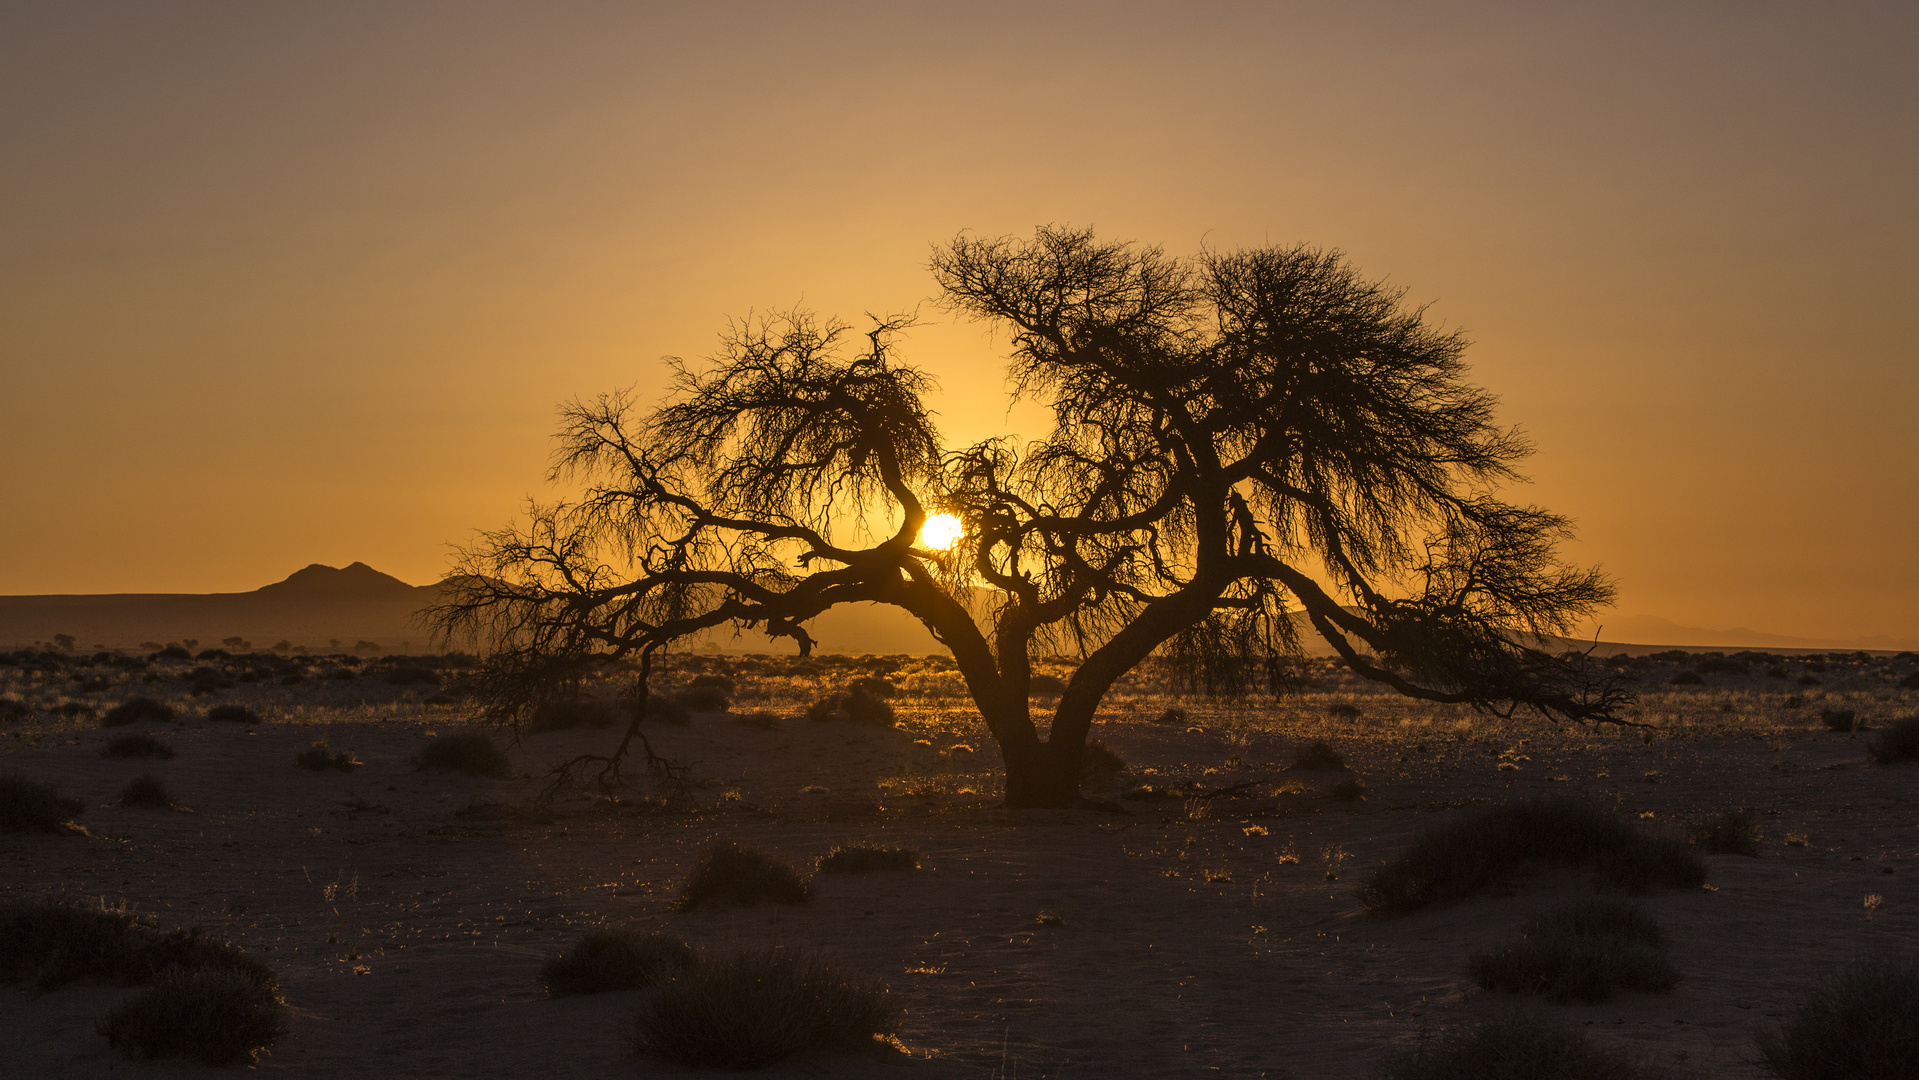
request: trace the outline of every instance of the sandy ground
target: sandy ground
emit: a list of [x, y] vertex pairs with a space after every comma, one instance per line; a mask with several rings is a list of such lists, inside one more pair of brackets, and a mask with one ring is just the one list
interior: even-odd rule
[[[84, 721], [19, 726], [0, 739], [0, 769], [52, 782], [84, 803], [87, 834], [0, 834], [0, 894], [118, 898], [168, 924], [207, 926], [275, 966], [292, 1010], [289, 1036], [254, 1068], [290, 1076], [588, 1077], [680, 1074], [626, 1049], [637, 994], [544, 999], [534, 976], [585, 929], [610, 923], [668, 930], [711, 952], [776, 945], [820, 953], [891, 988], [911, 1059], [801, 1061], [773, 1075], [980, 1077], [1168, 1076], [1367, 1077], [1387, 1051], [1516, 1004], [1476, 990], [1464, 974], [1469, 956], [1511, 938], [1528, 917], [1592, 891], [1576, 874], [1532, 880], [1510, 893], [1392, 920], [1368, 915], [1353, 887], [1416, 833], [1467, 808], [1535, 795], [1580, 795], [1674, 831], [1707, 812], [1749, 807], [1766, 833], [1762, 857], [1712, 856], [1707, 890], [1652, 894], [1641, 901], [1667, 929], [1684, 979], [1675, 993], [1548, 1009], [1605, 1041], [1709, 1077], [1755, 1077], [1751, 1037], [1786, 1014], [1807, 982], [1854, 956], [1919, 946], [1919, 767], [1868, 765], [1861, 736], [1824, 731], [1813, 707], [1782, 708], [1783, 694], [1720, 690], [1647, 696], [1640, 719], [1662, 725], [1652, 737], [1497, 721], [1340, 687], [1277, 705], [1230, 710], [1193, 706], [1190, 727], [1153, 722], [1168, 702], [1143, 694], [1120, 698], [1096, 734], [1131, 764], [1125, 781], [1181, 794], [1119, 803], [1127, 813], [996, 809], [997, 756], [962, 702], [906, 699], [896, 730], [789, 719], [769, 732], [714, 714], [657, 733], [660, 751], [693, 767], [699, 809], [669, 811], [636, 797], [612, 804], [576, 792], [537, 802], [550, 764], [609, 744], [609, 731], [577, 730], [525, 736], [510, 752], [523, 777], [488, 780], [411, 769], [425, 735], [455, 729], [457, 709], [310, 709], [251, 728], [196, 719], [103, 731]], [[805, 865], [839, 843], [911, 845], [925, 857], [920, 872], [820, 876], [810, 905], [676, 913], [672, 902], [688, 866], [716, 836], [757, 844]], [[35, 998], [16, 988], [0, 990], [0, 1072], [19, 1077], [190, 1076], [195, 1066], [121, 1061], [93, 1031], [94, 1018], [132, 990], [78, 986]], [[179, 749], [170, 762], [107, 760], [97, 752], [111, 736], [144, 729]], [[161, 776], [186, 811], [117, 807], [119, 788], [147, 770]], [[319, 736], [366, 763], [351, 774], [298, 769], [293, 755]], [[1321, 736], [1346, 755], [1351, 773], [1288, 769], [1294, 746]], [[1855, 706], [1876, 721], [1911, 712], [1915, 694], [1854, 693]], [[1351, 776], [1371, 790], [1363, 803], [1336, 802], [1327, 789]], [[1360, 718], [1328, 718], [1331, 700], [1356, 703]], [[1239, 797], [1190, 798], [1243, 783]]]

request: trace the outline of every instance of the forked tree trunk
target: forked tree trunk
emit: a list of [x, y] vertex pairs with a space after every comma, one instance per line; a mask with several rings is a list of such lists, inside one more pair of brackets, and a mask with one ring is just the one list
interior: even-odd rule
[[1058, 742], [1035, 742], [1017, 748], [1002, 744], [1006, 773], [1004, 805], [1010, 808], [1070, 808], [1080, 805], [1080, 767], [1082, 746], [1078, 743]]

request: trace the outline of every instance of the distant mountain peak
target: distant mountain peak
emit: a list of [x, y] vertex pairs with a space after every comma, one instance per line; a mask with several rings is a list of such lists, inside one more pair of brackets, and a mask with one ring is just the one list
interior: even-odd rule
[[378, 571], [363, 562], [355, 561], [343, 569], [315, 563], [295, 572], [281, 581], [255, 591], [272, 595], [367, 597], [404, 595], [412, 592], [414, 587], [396, 578]]

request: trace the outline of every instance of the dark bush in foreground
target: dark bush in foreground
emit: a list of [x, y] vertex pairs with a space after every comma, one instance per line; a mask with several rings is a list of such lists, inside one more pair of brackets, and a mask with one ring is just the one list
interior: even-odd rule
[[634, 1043], [639, 1052], [687, 1067], [742, 1069], [764, 1066], [803, 1054], [856, 1052], [876, 1048], [877, 1040], [896, 1031], [896, 1012], [884, 991], [818, 960], [776, 952], [736, 955], [720, 962], [701, 965], [665, 985], [638, 1016]]
[[169, 745], [153, 736], [142, 733], [121, 736], [113, 739], [102, 750], [102, 756], [113, 758], [134, 759], [150, 758], [157, 759], [170, 759], [176, 756], [176, 751]]
[[1691, 831], [1690, 840], [1693, 847], [1709, 854], [1729, 854], [1756, 857], [1760, 854], [1761, 835], [1754, 817], [1743, 810], [1718, 813], [1697, 822]]
[[0, 831], [52, 831], [83, 811], [83, 804], [77, 800], [61, 797], [54, 787], [30, 780], [15, 773], [0, 777]]
[[1311, 742], [1296, 749], [1294, 755], [1294, 766], [1299, 769], [1312, 770], [1340, 770], [1346, 767], [1343, 757], [1332, 748], [1323, 740], [1316, 739]]
[[276, 993], [263, 988], [238, 971], [221, 967], [174, 967], [159, 974], [151, 988], [111, 1011], [99, 1021], [98, 1030], [117, 1051], [130, 1058], [182, 1057], [213, 1067], [252, 1061], [284, 1033], [283, 1006]]
[[10, 698], [0, 698], [0, 723], [15, 723], [24, 722], [33, 718], [35, 710], [32, 706], [21, 700]]
[[163, 930], [149, 920], [138, 919], [126, 911], [99, 905], [12, 902], [0, 905], [0, 980], [26, 983], [41, 994], [75, 981], [90, 980], [125, 985], [148, 985], [160, 972], [173, 967], [220, 967], [236, 971], [267, 992], [274, 992], [273, 971], [230, 944], [207, 938], [200, 929]]
[[1385, 913], [1405, 913], [1433, 904], [1456, 901], [1509, 880], [1530, 863], [1591, 866], [1597, 884], [1636, 891], [1657, 887], [1695, 888], [1705, 883], [1704, 861], [1679, 842], [1648, 835], [1602, 809], [1567, 800], [1530, 800], [1464, 816], [1445, 826], [1422, 832], [1401, 855], [1376, 871], [1358, 893], [1369, 908]]
[[1553, 913], [1526, 926], [1521, 942], [1472, 958], [1468, 970], [1475, 984], [1486, 990], [1541, 995], [1556, 1003], [1596, 1003], [1610, 1000], [1618, 991], [1668, 992], [1678, 983], [1678, 972], [1664, 953], [1664, 936], [1660, 926], [1636, 906], [1612, 902], [1596, 901]]
[[1898, 720], [1869, 740], [1868, 751], [1872, 760], [1882, 766], [1897, 762], [1919, 760], [1919, 714]]
[[835, 848], [817, 860], [817, 870], [823, 872], [854, 873], [876, 871], [901, 871], [919, 869], [921, 856], [914, 849], [888, 846], [848, 845]]
[[1788, 1080], [1906, 1080], [1919, 1075], [1919, 958], [1910, 955], [1864, 959], [1814, 986], [1796, 1012], [1776, 1031], [1763, 1034], [1755, 1041], [1762, 1064], [1775, 1076]]
[[119, 804], [124, 807], [134, 807], [172, 809], [177, 806], [176, 800], [157, 776], [147, 773], [131, 781], [122, 791], [119, 798]]
[[333, 769], [344, 771], [350, 771], [361, 764], [350, 752], [345, 751], [333, 752], [325, 739], [313, 741], [307, 748], [296, 755], [296, 764], [314, 771]]
[[234, 704], [224, 704], [208, 709], [207, 716], [208, 721], [238, 723], [248, 725], [255, 725], [262, 722], [262, 717], [245, 706]]
[[175, 717], [175, 712], [170, 706], [149, 697], [140, 696], [128, 700], [108, 710], [101, 718], [101, 726], [106, 727], [123, 726], [142, 721], [171, 722]]
[[483, 777], [507, 778], [512, 775], [510, 759], [482, 732], [457, 732], [452, 734], [428, 738], [415, 759], [416, 768], [455, 771]]
[[1827, 729], [1836, 732], [1850, 732], [1858, 729], [1855, 710], [1822, 710], [1821, 719]]
[[811, 895], [810, 883], [792, 865], [762, 850], [728, 841], [716, 841], [696, 863], [682, 889], [679, 908], [687, 912], [707, 903], [720, 902], [743, 905], [771, 902], [793, 904], [805, 902]]
[[698, 956], [686, 942], [667, 934], [615, 929], [588, 932], [569, 952], [546, 963], [539, 975], [541, 985], [551, 997], [645, 989], [680, 974], [696, 965]]
[[1670, 1074], [1653, 1067], [1638, 1065], [1625, 1056], [1593, 1046], [1580, 1030], [1533, 1015], [1521, 1014], [1485, 1022], [1468, 1029], [1448, 1032], [1433, 1042], [1390, 1059], [1379, 1075], [1385, 1080], [1662, 1080]]
[[864, 688], [856, 686], [851, 690], [830, 695], [815, 702], [806, 711], [807, 718], [814, 721], [846, 721], [890, 728], [895, 722], [895, 711], [887, 701], [874, 696]]
[[1156, 723], [1175, 726], [1182, 726], [1189, 723], [1189, 714], [1183, 708], [1172, 707], [1163, 711], [1156, 719]]

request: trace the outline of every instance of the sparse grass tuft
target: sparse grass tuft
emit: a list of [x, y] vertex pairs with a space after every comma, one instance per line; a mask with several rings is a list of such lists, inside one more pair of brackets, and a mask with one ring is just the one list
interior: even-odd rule
[[1897, 762], [1919, 760], [1919, 714], [1897, 720], [1869, 740], [1868, 751], [1871, 758], [1876, 764], [1889, 765]]
[[60, 796], [54, 787], [27, 779], [17, 773], [0, 777], [0, 831], [53, 831], [80, 813], [84, 807], [80, 801]]
[[854, 873], [887, 870], [897, 871], [916, 870], [920, 865], [920, 855], [916, 850], [894, 846], [847, 845], [835, 848], [817, 860], [817, 871], [822, 872]]
[[0, 905], [0, 980], [26, 983], [39, 993], [48, 992], [75, 981], [93, 980], [123, 985], [146, 985], [168, 967], [222, 967], [237, 971], [265, 990], [274, 990], [273, 971], [232, 945], [208, 938], [198, 929], [164, 931], [150, 921], [137, 918], [123, 909], [94, 904], [11, 902]]
[[1761, 835], [1754, 817], [1742, 809], [1715, 814], [1696, 823], [1691, 831], [1690, 840], [1693, 847], [1709, 854], [1731, 854], [1752, 857], [1759, 857]]
[[296, 755], [296, 764], [313, 771], [332, 769], [349, 772], [361, 764], [350, 752], [344, 751], [335, 752], [331, 750], [326, 739], [313, 741], [307, 748]]
[[171, 746], [151, 735], [142, 733], [121, 736], [113, 739], [102, 750], [102, 756], [113, 758], [138, 759], [143, 758], [170, 759], [176, 756], [176, 752]]
[[1864, 959], [1813, 986], [1797, 1010], [1780, 1029], [1760, 1035], [1755, 1042], [1763, 1066], [1782, 1080], [1908, 1080], [1919, 1072], [1919, 957], [1908, 955]]
[[221, 1066], [254, 1061], [260, 1052], [272, 1046], [284, 1032], [283, 1005], [276, 992], [264, 988], [241, 972], [225, 967], [172, 967], [160, 973], [150, 989], [119, 1006], [102, 1018], [97, 1029], [115, 1049], [130, 1058], [181, 1057], [210, 1066]]
[[1473, 957], [1468, 968], [1473, 981], [1484, 990], [1539, 994], [1556, 1003], [1599, 1003], [1610, 999], [1617, 991], [1668, 992], [1678, 983], [1678, 972], [1663, 952], [1664, 931], [1640, 907], [1614, 902], [1594, 901], [1553, 913], [1526, 926], [1521, 942]]
[[247, 707], [235, 704], [225, 704], [211, 707], [207, 713], [207, 720], [214, 722], [227, 722], [254, 725], [262, 723], [262, 717]]
[[1346, 765], [1342, 756], [1323, 740], [1317, 739], [1296, 749], [1294, 755], [1294, 767], [1306, 770], [1338, 770], [1345, 769]]
[[101, 726], [106, 727], [123, 726], [142, 721], [170, 722], [176, 717], [173, 708], [150, 697], [139, 696], [130, 699], [108, 710], [101, 718]]
[[776, 952], [744, 953], [698, 967], [666, 984], [638, 1016], [634, 1043], [639, 1052], [690, 1068], [753, 1069], [808, 1053], [847, 1053], [876, 1048], [879, 1039], [896, 1031], [896, 1012], [885, 991], [815, 959]]
[[507, 778], [512, 776], [511, 762], [486, 734], [474, 730], [429, 738], [415, 759], [416, 769], [436, 769], [460, 772], [482, 777]]
[[176, 800], [157, 776], [147, 772], [127, 784], [120, 794], [119, 805], [126, 807], [173, 809], [177, 807]]
[[1377, 912], [1398, 914], [1464, 898], [1512, 879], [1529, 863], [1591, 866], [1599, 884], [1636, 891], [1655, 887], [1696, 888], [1705, 882], [1705, 862], [1679, 842], [1643, 834], [1631, 824], [1599, 808], [1568, 800], [1528, 800], [1468, 815], [1448, 825], [1422, 832], [1397, 858], [1378, 869], [1358, 892], [1363, 902]]
[[646, 989], [686, 971], [696, 964], [699, 956], [686, 942], [667, 934], [621, 929], [590, 931], [567, 953], [548, 962], [538, 975], [541, 985], [551, 997]]
[[1592, 1045], [1580, 1030], [1531, 1014], [1515, 1014], [1442, 1035], [1437, 1041], [1391, 1058], [1379, 1075], [1385, 1080], [1662, 1080], [1670, 1074], [1655, 1067], [1638, 1065], [1628, 1058]]
[[722, 839], [712, 844], [696, 863], [682, 889], [679, 910], [690, 911], [712, 902], [749, 905], [765, 902], [793, 904], [805, 902], [811, 895], [810, 883], [789, 863], [762, 850]]

